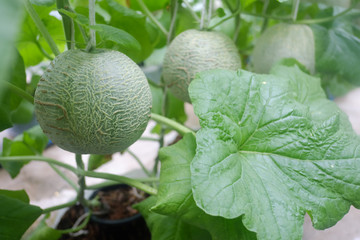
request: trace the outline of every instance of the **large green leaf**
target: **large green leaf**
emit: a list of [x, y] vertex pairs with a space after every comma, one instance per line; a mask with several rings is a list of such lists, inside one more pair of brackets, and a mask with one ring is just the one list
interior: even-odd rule
[[15, 191], [11, 190], [4, 190], [0, 189], [0, 195], [9, 197], [10, 198], [17, 199], [24, 202], [25, 203], [29, 203], [29, 198], [25, 190], [19, 190]]
[[229, 239], [256, 239], [255, 234], [249, 231], [243, 226], [241, 217], [233, 219], [226, 219], [221, 217], [211, 216], [207, 214], [196, 205], [192, 195], [191, 183], [190, 164], [195, 155], [196, 145], [195, 137], [191, 134], [186, 134], [184, 138], [174, 145], [161, 149], [160, 153], [161, 167], [160, 183], [158, 192], [156, 205], [151, 210], [157, 213], [174, 217], [190, 224], [206, 230], [209, 232], [214, 240]]
[[258, 75], [242, 70], [237, 72], [218, 70], [201, 73], [191, 84], [189, 90], [193, 105], [202, 127], [196, 134], [197, 147], [195, 157], [191, 165], [191, 180], [194, 197], [197, 205], [209, 214], [229, 218], [235, 218], [243, 215], [243, 222], [246, 228], [257, 233], [258, 239], [301, 239], [305, 211], [309, 214], [315, 228], [322, 229], [332, 226], [344, 216], [352, 205], [360, 208], [360, 139], [354, 132], [345, 114], [340, 111], [336, 104], [326, 99], [318, 79], [301, 72], [297, 66], [291, 67], [279, 66], [274, 69], [273, 75]]
[[0, 209], [0, 235], [2, 240], [19, 240], [24, 233], [31, 225], [42, 213], [42, 209], [36, 206], [31, 205], [27, 202], [20, 200], [16, 197], [15, 198], [11, 197], [7, 194], [2, 194], [0, 191], [0, 206], [2, 206]]
[[212, 239], [207, 232], [194, 226], [188, 224], [182, 221], [178, 218], [162, 215], [150, 211], [151, 207], [155, 204], [156, 200], [156, 196], [152, 196], [143, 201], [135, 206], [141, 213], [145, 219], [148, 226], [151, 231], [152, 239], [161, 240], [208, 240]]
[[141, 51], [133, 51], [133, 49], [125, 48], [112, 42], [108, 42], [104, 43], [104, 48], [111, 48], [119, 51], [130, 57], [130, 58], [136, 62], [140, 62], [147, 58], [151, 54], [153, 50], [153, 45], [146, 27], [146, 17], [136, 11], [121, 5], [114, 0], [106, 0], [99, 3], [101, 7], [109, 13], [111, 17], [109, 25], [123, 30], [131, 35], [140, 43], [141, 47]]
[[360, 85], [360, 67], [359, 69], [360, 61], [360, 39], [341, 28], [335, 28], [327, 29], [324, 27], [317, 25], [313, 25], [312, 28], [315, 36], [316, 52], [316, 70], [322, 72], [329, 74], [340, 75], [346, 80], [353, 84]]
[[103, 40], [106, 40], [114, 42], [119, 45], [123, 48], [136, 52], [140, 51], [141, 47], [138, 41], [131, 35], [125, 31], [121, 29], [111, 26], [103, 24], [98, 24], [94, 26], [90, 26], [90, 28], [95, 29], [100, 36], [101, 36]]

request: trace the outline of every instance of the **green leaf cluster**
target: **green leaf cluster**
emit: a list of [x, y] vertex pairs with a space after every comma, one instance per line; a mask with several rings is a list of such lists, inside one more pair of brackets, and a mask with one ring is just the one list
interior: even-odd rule
[[[191, 234], [196, 228], [199, 233], [205, 230], [214, 239], [301, 239], [305, 212], [309, 214], [316, 229], [324, 229], [332, 226], [347, 213], [351, 205], [360, 208], [360, 179], [357, 173], [360, 168], [359, 154], [360, 139], [353, 131], [345, 114], [341, 112], [335, 104], [327, 99], [321, 88], [320, 80], [302, 72], [298, 66], [276, 65], [270, 75], [259, 75], [241, 70], [237, 72], [222, 70], [204, 71], [191, 83], [189, 92], [202, 127], [196, 134], [196, 139], [192, 134], [187, 135], [175, 145], [164, 148], [160, 151], [161, 171], [158, 195], [137, 206], [145, 216], [149, 227], [158, 239], [166, 239], [170, 232], [182, 239], [183, 234]], [[159, 224], [168, 223], [166, 228], [168, 232], [159, 232]], [[183, 226], [190, 223], [191, 228]]]
[[[1, 156], [24, 156], [41, 155], [48, 143], [48, 138], [44, 134], [41, 129], [39, 125], [37, 125], [32, 128], [24, 132], [18, 136], [13, 140], [5, 138], [3, 139], [2, 154]], [[15, 178], [19, 173], [22, 167], [26, 163], [16, 162], [1, 162], [2, 166], [8, 171], [12, 178]]]
[[16, 191], [0, 190], [0, 205], [5, 207], [0, 207], [0, 236], [5, 240], [13, 240], [20, 239], [24, 233], [42, 213], [42, 211], [39, 207], [35, 206], [29, 204], [29, 199], [27, 195], [24, 190]]

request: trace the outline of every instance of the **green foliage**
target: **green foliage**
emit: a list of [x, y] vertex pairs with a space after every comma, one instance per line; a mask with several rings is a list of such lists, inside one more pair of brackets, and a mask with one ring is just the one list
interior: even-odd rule
[[138, 13], [134, 10], [128, 8], [121, 5], [114, 0], [108, 0], [100, 2], [100, 6], [109, 13], [111, 17], [109, 25], [123, 30], [130, 34], [139, 42], [141, 46], [141, 50], [140, 52], [125, 48], [115, 45], [111, 42], [105, 42], [102, 47], [114, 49], [122, 52], [128, 56], [136, 62], [142, 61], [150, 55], [153, 50], [153, 45], [146, 27], [147, 24], [145, 16]]
[[[170, 2], [170, 0], [143, 0], [144, 3], [150, 11], [154, 11], [166, 8], [167, 6]], [[140, 6], [138, 2], [138, 0], [130, 0], [130, 7], [135, 10], [143, 10]]]
[[340, 112], [334, 103], [326, 99], [321, 89], [319, 80], [300, 71], [298, 67], [276, 66], [271, 75], [257, 75], [244, 71], [233, 72], [221, 70], [204, 72], [194, 80], [189, 89], [195, 112], [199, 117], [202, 128], [196, 133], [197, 150], [191, 165], [191, 181], [195, 201], [198, 206], [209, 214], [230, 219], [244, 215], [243, 220], [245, 227], [256, 232], [259, 239], [301, 239], [305, 211], [310, 214], [315, 228], [322, 229], [332, 226], [346, 214], [351, 204], [359, 208], [360, 179], [357, 173], [360, 166], [358, 148], [360, 139], [353, 131], [345, 114]]
[[145, 200], [135, 206], [141, 213], [144, 217], [151, 232], [152, 239], [163, 240], [179, 240], [183, 239], [192, 240], [196, 240], [200, 239], [205, 240], [211, 239], [210, 235], [207, 232], [192, 225], [187, 224], [180, 219], [175, 217], [167, 216], [155, 213], [150, 210], [156, 201], [156, 197], [153, 196]]
[[111, 155], [101, 155], [91, 154], [88, 161], [88, 170], [91, 171], [96, 169], [104, 164], [108, 162], [112, 159]]
[[[14, 0], [12, 1], [1, 1], [0, 4], [0, 50], [1, 54], [0, 63], [0, 102], [2, 102], [4, 98], [5, 87], [3, 81], [7, 81], [10, 75], [13, 74], [9, 70], [9, 68], [12, 68], [14, 62], [14, 57], [16, 55], [13, 49], [14, 47], [14, 42], [17, 36], [20, 31], [19, 26], [21, 22], [23, 12], [21, 0]], [[9, 127], [10, 123], [6, 119], [4, 114], [0, 114], [0, 131], [4, 129], [2, 124], [5, 122]], [[0, 105], [0, 113], [4, 111]]]
[[[187, 89], [189, 82], [198, 74], [190, 86], [190, 95], [196, 114], [200, 118], [201, 129], [195, 133], [187, 134], [177, 144], [160, 149], [160, 180], [151, 187], [136, 180], [92, 171], [111, 159], [110, 155], [90, 155], [86, 174], [125, 180], [152, 193], [158, 193], [137, 205], [147, 222], [153, 239], [246, 239], [301, 239], [304, 214], [309, 214], [315, 228], [322, 229], [332, 226], [353, 206], [360, 209], [359, 147], [360, 139], [353, 131], [346, 117], [333, 102], [327, 101], [323, 88], [329, 96], [343, 95], [360, 84], [360, 30], [358, 9], [346, 10], [350, 1], [304, 0], [296, 7], [296, 1], [278, 0], [263, 1], [251, 0], [225, 0], [213, 8], [209, 25], [200, 30], [203, 1], [151, 0], [96, 0], [95, 12], [96, 24], [90, 26], [88, 0], [56, 0], [30, 0], [45, 29], [40, 31], [34, 21], [34, 15], [23, 14], [22, 0], [9, 0], [0, 2], [0, 131], [33, 120], [33, 97], [36, 90], [38, 119], [55, 144], [73, 146], [75, 141], [90, 138], [85, 144], [89, 150], [100, 149], [99, 154], [107, 154], [111, 133], [129, 143], [114, 147], [111, 152], [123, 150], [140, 136], [151, 113], [160, 114], [157, 119], [171, 118], [152, 129], [163, 140], [164, 129], [180, 129], [185, 121], [184, 101], [190, 102]], [[0, 239], [17, 240], [42, 212], [40, 208], [29, 205], [29, 199], [25, 191], [0, 190], [0, 212]], [[13, 139], [4, 139], [1, 156], [8, 160], [0, 162], [13, 179], [24, 165], [24, 156], [44, 161], [51, 160], [39, 157], [49, 141], [38, 125]], [[197, 60], [197, 51], [203, 48], [210, 35], [218, 32], [228, 35], [226, 46], [233, 46], [230, 51], [236, 58], [224, 57], [215, 59], [226, 50], [211, 52], [221, 44], [216, 43], [209, 47], [203, 60], [205, 64], [216, 63], [215, 68], [229, 68], [221, 64], [228, 62], [244, 69], [237, 71], [216, 70], [208, 71]], [[99, 62], [80, 63], [93, 58], [98, 52], [120, 51], [138, 64], [127, 66], [124, 59], [112, 65], [107, 57]], [[46, 215], [28, 239], [57, 239], [61, 232], [46, 226]], [[193, 35], [182, 46], [193, 48], [172, 50], [172, 54], [163, 60], [164, 53], [186, 32], [197, 32], [207, 36], [198, 43]], [[47, 62], [55, 58], [53, 65], [59, 63], [59, 58], [74, 50], [82, 54], [75, 62], [65, 57], [54, 71], [52, 64], [46, 69]], [[127, 109], [145, 95], [147, 100], [145, 114]], [[96, 30], [96, 50], [86, 51], [91, 30]], [[120, 120], [131, 118], [136, 120], [145, 116], [143, 124], [115, 125]], [[107, 80], [112, 72], [127, 79], [110, 85]], [[180, 97], [168, 91], [185, 79], [188, 83], [180, 86], [182, 92]], [[60, 163], [80, 176], [79, 200], [85, 184], [81, 182], [83, 172]], [[186, 63], [185, 67], [175, 60], [174, 68], [179, 74], [167, 73], [169, 64], [177, 58]], [[135, 67], [143, 80], [136, 89], [133, 77]], [[110, 108], [103, 93], [115, 93], [110, 99], [113, 103]], [[55, 139], [65, 131], [71, 136], [60, 142]], [[147, 87], [147, 79], [151, 89], [144, 95], [138, 90]], [[66, 49], [76, 48], [58, 56], [55, 45], [62, 52]], [[61, 85], [48, 86], [46, 81], [55, 80]], [[90, 69], [88, 73], [70, 71], [84, 68]], [[45, 124], [41, 116], [54, 118]], [[254, 70], [268, 75], [258, 75], [245, 70]], [[131, 136], [132, 130], [138, 130], [136, 138]], [[104, 81], [97, 85], [91, 85], [99, 79]], [[137, 65], [147, 74], [146, 79]], [[168, 76], [175, 77], [170, 84]], [[114, 110], [113, 105], [124, 107]], [[104, 139], [102, 146], [96, 141]], [[149, 70], [155, 65], [155, 73]], [[176, 1], [179, 8], [174, 12]], [[71, 125], [64, 120], [72, 119]], [[272, 29], [278, 29], [269, 36]], [[120, 117], [113, 119], [121, 111]]]
[[[53, 55], [49, 46], [29, 15], [30, 14], [25, 14], [20, 33], [20, 35], [17, 40], [17, 48], [23, 58], [26, 67], [36, 65], [43, 61], [45, 58], [44, 52], [48, 56], [53, 57]], [[59, 46], [60, 50], [64, 50], [66, 43], [63, 28], [61, 21], [54, 16], [50, 15], [51, 12], [56, 9], [55, 4], [51, 7], [41, 6], [33, 6], [40, 17], [40, 18], [51, 35], [57, 45]]]
[[[2, 156], [23, 156], [40, 155], [46, 147], [48, 142], [48, 138], [44, 134], [41, 129], [38, 125], [24, 132], [13, 140], [5, 139], [3, 141], [2, 152]], [[17, 162], [1, 162], [2, 167], [7, 170], [12, 178], [15, 178], [19, 173], [21, 169], [25, 163]]]
[[103, 41], [109, 41], [114, 43], [118, 45], [118, 47], [127, 49], [130, 51], [136, 52], [140, 51], [141, 47], [138, 41], [131, 35], [125, 31], [121, 29], [111, 26], [104, 24], [97, 24], [93, 26], [89, 26], [89, 20], [86, 16], [76, 13], [70, 12], [62, 9], [58, 11], [67, 16], [70, 17], [75, 21], [85, 27], [93, 29], [97, 31]]
[[0, 207], [0, 235], [3, 240], [16, 240], [20, 239], [23, 234], [37, 218], [41, 215], [42, 211], [39, 207], [28, 204], [28, 197], [24, 195], [24, 191], [17, 191], [12, 193], [3, 191], [0, 191], [0, 205], [5, 207]]
[[196, 153], [196, 146], [195, 137], [191, 134], [186, 134], [183, 139], [174, 145], [164, 148], [160, 151], [161, 167], [161, 173], [159, 189], [156, 203], [151, 209], [152, 212], [174, 218], [207, 231], [211, 234], [211, 239], [256, 239], [256, 236], [245, 228], [242, 223], [241, 217], [230, 219], [208, 215], [197, 206], [193, 198], [191, 186], [191, 181], [190, 164]]
[[[178, 122], [183, 123], [186, 121], [187, 117], [184, 110], [184, 102], [173, 96], [172, 92], [167, 91], [167, 95], [165, 99], [163, 89], [153, 84], [150, 84], [150, 87], [153, 99], [152, 106], [152, 113], [161, 114], [163, 114], [163, 106], [165, 111], [164, 116], [165, 116]], [[163, 102], [166, 101], [166, 103]]]
[[[2, 97], [3, 99], [0, 103], [0, 109], [5, 113], [0, 116], [0, 119], [5, 119], [0, 122], [4, 122], [0, 126], [0, 131], [12, 126], [13, 123], [28, 122], [29, 120], [29, 114], [19, 114], [19, 111], [25, 110], [25, 113], [28, 109], [31, 112], [31, 106], [26, 106], [27, 103], [23, 99], [22, 97], [9, 90], [9, 86], [7, 83], [4, 87], [5, 92]], [[13, 48], [14, 53], [13, 55], [14, 57], [12, 61], [13, 64], [9, 67], [9, 75], [6, 81], [17, 88], [25, 91], [26, 85], [26, 76], [24, 63], [22, 58], [17, 51]], [[31, 114], [30, 118], [32, 118], [32, 112]]]
[[43, 218], [37, 226], [26, 239], [27, 240], [57, 240], [61, 237], [62, 233], [61, 231], [52, 228], [47, 225], [46, 220], [49, 216], [49, 214]]
[[13, 190], [4, 190], [0, 189], [0, 195], [15, 199], [19, 200], [25, 203], [29, 203], [29, 198], [25, 190], [11, 191]]
[[346, 81], [356, 85], [360, 85], [360, 71], [359, 67], [360, 43], [360, 39], [350, 33], [339, 27], [327, 29], [324, 27], [317, 25], [313, 25], [312, 28], [315, 34], [316, 46], [316, 67], [318, 71], [328, 74], [338, 75]]

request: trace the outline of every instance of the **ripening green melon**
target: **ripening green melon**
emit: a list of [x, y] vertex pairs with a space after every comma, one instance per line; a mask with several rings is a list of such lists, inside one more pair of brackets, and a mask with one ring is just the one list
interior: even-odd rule
[[35, 110], [37, 119], [45, 134], [57, 145], [65, 150], [80, 154], [109, 154], [124, 150], [137, 140], [145, 130], [150, 117], [152, 100], [147, 80], [141, 69], [129, 58], [120, 52], [108, 50], [96, 50], [92, 52], [87, 52], [80, 50], [69, 50], [56, 57], [51, 63], [41, 78], [35, 93]]
[[252, 59], [253, 70], [258, 73], [268, 73], [274, 64], [284, 58], [294, 58], [302, 64], [312, 73], [315, 71], [315, 45], [314, 36], [311, 28], [306, 25], [280, 23], [269, 28], [262, 34], [256, 42], [253, 52]]
[[234, 42], [230, 38], [223, 34], [215, 32], [210, 32], [194, 30], [187, 30], [176, 37], [172, 42], [168, 48], [164, 58], [163, 71], [163, 78], [166, 85], [175, 96], [183, 101], [190, 102], [188, 91], [188, 86], [198, 72], [214, 69], [220, 69], [237, 70], [241, 68], [241, 60]]

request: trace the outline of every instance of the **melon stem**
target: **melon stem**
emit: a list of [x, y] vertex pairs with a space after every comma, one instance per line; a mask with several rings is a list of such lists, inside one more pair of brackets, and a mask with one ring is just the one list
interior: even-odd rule
[[191, 134], [195, 135], [195, 132], [183, 125], [171, 119], [165, 117], [158, 114], [152, 113], [150, 118], [156, 122], [163, 124], [172, 129], [178, 132], [182, 136], [188, 133], [193, 133]]
[[172, 0], [171, 3], [171, 21], [169, 31], [167, 37], [167, 44], [169, 45], [172, 39], [174, 32], [175, 24], [177, 15], [178, 7], [178, 0]]
[[88, 52], [96, 47], [96, 33], [95, 29], [92, 29], [91, 26], [95, 26], [96, 25], [95, 12], [95, 0], [89, 0], [89, 17], [90, 33], [90, 37], [88, 45], [86, 49]]
[[300, 0], [294, 0], [293, 4], [292, 13], [292, 20], [295, 21], [296, 21], [298, 13], [299, 8]]
[[86, 205], [87, 207], [87, 202], [84, 196], [84, 192], [86, 188], [85, 177], [83, 173], [84, 169], [84, 165], [81, 154], [76, 154], [76, 162], [78, 170], [81, 170], [77, 172], [78, 177], [78, 181], [79, 187], [77, 194], [77, 198], [81, 205], [85, 207]]
[[202, 4], [203, 6], [203, 7], [201, 15], [200, 30], [203, 30], [204, 28], [205, 22], [206, 16], [205, 18], [206, 12], [206, 10], [207, 0], [203, 0]]

